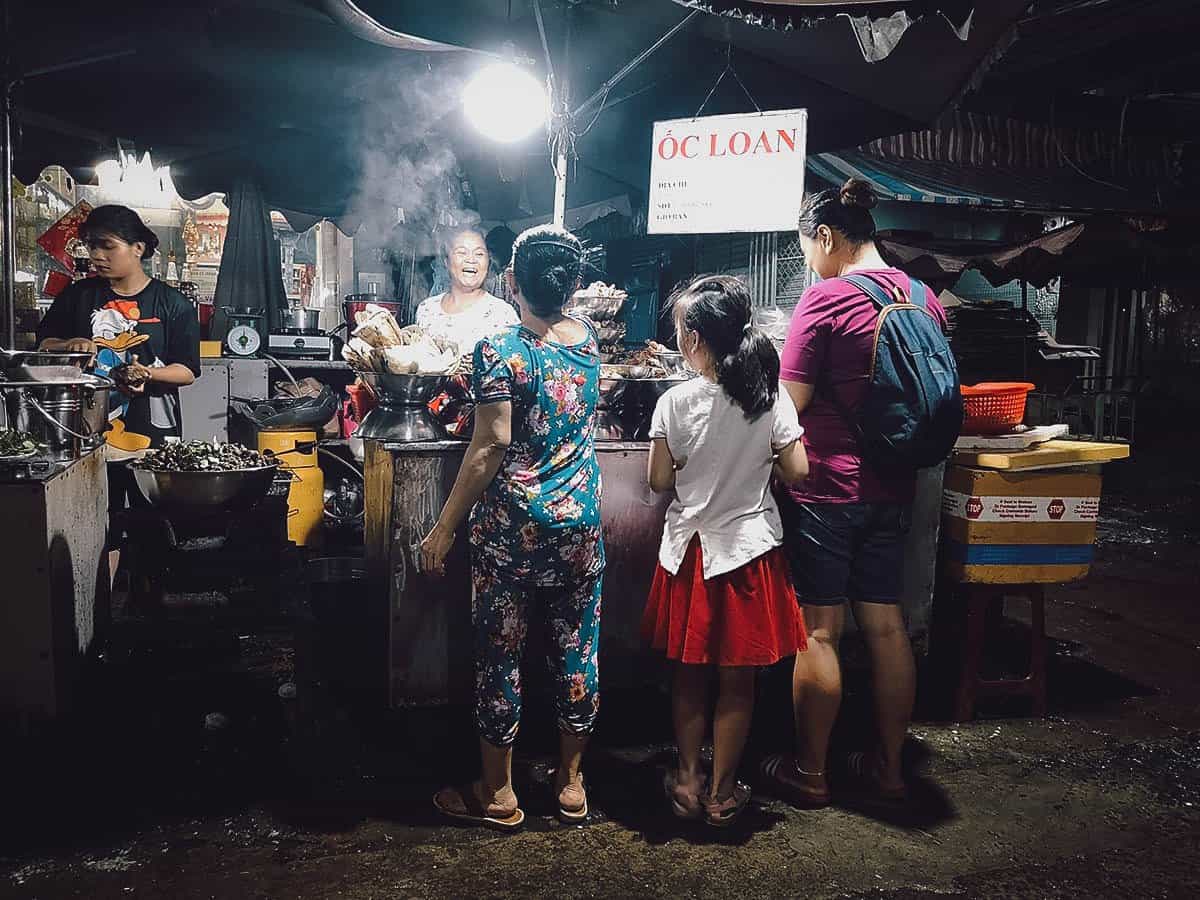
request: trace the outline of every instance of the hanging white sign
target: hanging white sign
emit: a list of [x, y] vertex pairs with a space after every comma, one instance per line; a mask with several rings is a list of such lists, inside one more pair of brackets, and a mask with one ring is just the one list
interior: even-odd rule
[[695, 234], [741, 232], [789, 231], [796, 228], [803, 193], [806, 139], [806, 109], [799, 109], [655, 122], [650, 177], [648, 232], [652, 234]]

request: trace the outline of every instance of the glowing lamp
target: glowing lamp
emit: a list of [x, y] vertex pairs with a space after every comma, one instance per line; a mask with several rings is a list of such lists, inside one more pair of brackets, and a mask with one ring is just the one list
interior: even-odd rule
[[503, 143], [512, 143], [528, 136], [546, 123], [549, 115], [549, 101], [545, 88], [533, 74], [512, 63], [496, 63], [481, 70], [467, 84], [463, 93], [464, 110], [468, 120], [479, 131], [493, 140]]

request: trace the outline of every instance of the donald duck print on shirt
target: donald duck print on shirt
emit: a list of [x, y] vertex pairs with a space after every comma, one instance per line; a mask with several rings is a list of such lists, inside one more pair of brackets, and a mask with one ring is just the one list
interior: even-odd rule
[[[117, 367], [134, 361], [151, 368], [179, 363], [187, 366], [199, 376], [199, 326], [194, 306], [180, 293], [154, 278], [139, 294], [129, 297], [117, 296], [103, 279], [89, 278], [71, 285], [55, 301], [39, 326], [38, 339], [90, 336], [97, 348], [95, 373], [106, 376]], [[133, 397], [116, 391], [111, 392], [109, 426], [105, 439], [114, 450], [135, 451], [161, 445], [167, 438], [183, 436], [178, 389], [156, 385]]]

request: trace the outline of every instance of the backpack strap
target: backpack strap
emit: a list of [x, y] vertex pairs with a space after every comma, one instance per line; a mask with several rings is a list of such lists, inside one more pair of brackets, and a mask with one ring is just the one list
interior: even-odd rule
[[852, 273], [841, 278], [863, 292], [881, 309], [891, 304], [908, 302], [921, 309], [927, 309], [927, 286], [920, 280], [910, 276], [907, 295], [900, 287], [882, 283], [871, 276], [863, 273]]
[[868, 275], [860, 273], [853, 273], [842, 277], [842, 279], [857, 288], [882, 309], [890, 305], [907, 301], [900, 289], [891, 285], [886, 285]]
[[[905, 301], [900, 289], [891, 285], [886, 286], [871, 276], [860, 273], [852, 273], [841, 278], [865, 294], [881, 311], [887, 307]], [[860, 447], [865, 443], [861, 426], [855, 417], [839, 396], [827, 373], [819, 379], [814, 392], [830, 402], [850, 429]], [[920, 285], [923, 293], [923, 285], [910, 279], [913, 284]]]
[[916, 278], [909, 276], [909, 285], [908, 300], [914, 305], [923, 309], [927, 309], [928, 288], [923, 282]]

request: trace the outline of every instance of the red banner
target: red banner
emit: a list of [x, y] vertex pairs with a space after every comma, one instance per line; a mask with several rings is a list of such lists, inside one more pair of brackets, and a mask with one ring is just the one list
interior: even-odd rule
[[70, 272], [75, 272], [74, 260], [69, 252], [72, 243], [78, 238], [79, 228], [93, 209], [86, 201], [81, 201], [65, 214], [41, 236], [37, 240], [38, 245], [49, 255]]

